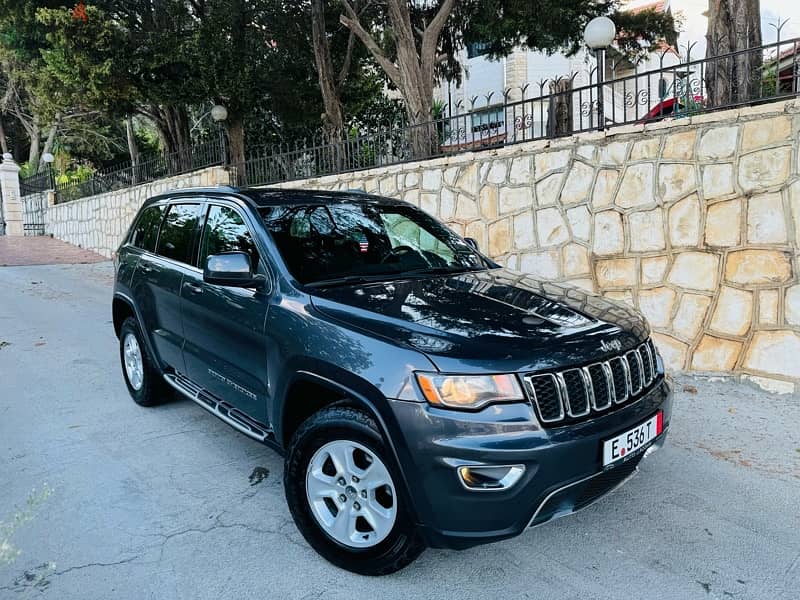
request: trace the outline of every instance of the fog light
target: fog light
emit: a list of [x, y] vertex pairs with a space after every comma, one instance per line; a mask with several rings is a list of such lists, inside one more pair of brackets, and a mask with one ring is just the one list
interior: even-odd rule
[[472, 491], [496, 491], [508, 489], [517, 483], [525, 471], [525, 465], [508, 465], [506, 466], [462, 466], [458, 468], [459, 479], [465, 488]]

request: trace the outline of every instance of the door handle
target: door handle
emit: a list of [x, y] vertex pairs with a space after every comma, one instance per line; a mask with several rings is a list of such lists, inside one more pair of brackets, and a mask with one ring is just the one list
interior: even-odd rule
[[143, 273], [149, 273], [153, 271], [153, 267], [145, 264], [146, 265], [139, 265], [139, 270], [140, 268]]
[[201, 288], [203, 287], [198, 284], [191, 282], [187, 282], [183, 285], [191, 291], [189, 292], [196, 294], [200, 293], [204, 290]]

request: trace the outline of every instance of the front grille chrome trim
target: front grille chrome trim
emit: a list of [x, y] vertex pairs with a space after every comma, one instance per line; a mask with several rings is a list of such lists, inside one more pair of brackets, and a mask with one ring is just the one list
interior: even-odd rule
[[[649, 389], [657, 381], [659, 373], [656, 354], [649, 338], [643, 343], [607, 360], [548, 373], [528, 374], [523, 377], [526, 389], [540, 421], [544, 424], [555, 424], [568, 419], [578, 419], [605, 411], [614, 405], [620, 405], [633, 399]], [[547, 379], [549, 387], [539, 390], [545, 394], [540, 400], [537, 395], [535, 383], [541, 379]], [[579, 375], [583, 390], [583, 397], [578, 399], [578, 385], [575, 374]], [[603, 395], [604, 391], [599, 388], [601, 380], [605, 384], [607, 392], [604, 403]], [[624, 389], [620, 389], [616, 381], [622, 375]], [[634, 388], [635, 373], [638, 369], [638, 386]], [[570, 399], [570, 387], [572, 387], [577, 397]], [[602, 370], [602, 375], [596, 371], [598, 367]], [[552, 387], [554, 396], [549, 395]], [[542, 401], [546, 409], [543, 413]], [[595, 379], [598, 383], [595, 390]]]

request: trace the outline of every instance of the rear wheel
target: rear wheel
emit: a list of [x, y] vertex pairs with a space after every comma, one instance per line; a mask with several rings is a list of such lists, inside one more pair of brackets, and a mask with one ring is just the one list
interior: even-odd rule
[[408, 505], [399, 488], [399, 477], [376, 424], [366, 413], [349, 407], [332, 407], [323, 410], [309, 418], [293, 436], [286, 463], [284, 481], [287, 500], [296, 524], [309, 544], [328, 561], [344, 569], [366, 575], [381, 575], [398, 571], [412, 562], [425, 548], [409, 513]]
[[154, 365], [152, 360], [148, 354], [137, 321], [132, 317], [127, 317], [120, 328], [119, 340], [120, 344], [120, 356], [123, 374], [128, 391], [135, 402], [142, 406], [152, 406], [162, 403], [171, 397], [171, 391]]

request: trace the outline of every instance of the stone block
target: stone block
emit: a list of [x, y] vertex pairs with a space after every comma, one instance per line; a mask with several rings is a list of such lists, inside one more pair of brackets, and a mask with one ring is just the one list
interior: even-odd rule
[[753, 312], [753, 293], [723, 285], [719, 293], [716, 306], [713, 313], [710, 325], [712, 331], [726, 335], [737, 336], [744, 336], [749, 330], [751, 325]]
[[394, 195], [397, 191], [397, 183], [395, 175], [391, 175], [384, 177], [379, 180], [379, 190], [382, 195], [389, 196]]
[[746, 249], [730, 252], [727, 257], [725, 269], [725, 280], [734, 284], [747, 285], [775, 283], [782, 283], [788, 281], [793, 276], [789, 253], [771, 250]]
[[689, 251], [676, 254], [667, 280], [671, 284], [688, 289], [707, 291], [712, 291], [716, 289], [718, 280], [719, 256], [711, 253]]
[[688, 340], [693, 340], [701, 330], [711, 299], [706, 296], [694, 294], [684, 293], [681, 298], [678, 308], [672, 323], [672, 330], [678, 336]]
[[517, 215], [513, 218], [514, 249], [519, 250], [527, 249], [535, 245], [534, 226], [532, 212], [528, 211]]
[[622, 165], [626, 160], [630, 142], [612, 142], [603, 147], [600, 154], [600, 163], [607, 164]]
[[591, 162], [593, 162], [595, 158], [595, 147], [591, 145], [585, 144], [578, 146], [577, 151], [576, 150], [578, 156], [583, 158]]
[[595, 269], [596, 279], [600, 288], [631, 287], [635, 285], [636, 281], [636, 260], [632, 258], [620, 258], [616, 259], [596, 260]]
[[628, 216], [630, 227], [629, 226], [630, 250], [633, 252], [642, 252], [662, 250], [665, 249], [664, 225], [662, 212], [660, 207], [652, 210], [632, 213]]
[[797, 247], [800, 248], [800, 180], [796, 181], [789, 187], [788, 194], [789, 203], [795, 235], [794, 240]]
[[604, 292], [603, 296], [617, 303], [623, 304], [627, 306], [635, 308], [636, 307], [634, 298], [631, 290], [625, 290], [613, 291]]
[[511, 166], [509, 174], [509, 182], [514, 185], [520, 184], [525, 185], [532, 184], [531, 160], [529, 156], [524, 156], [522, 157], [514, 158], [511, 163]]
[[783, 201], [780, 193], [772, 193], [751, 197], [748, 202], [747, 219], [747, 241], [754, 244], [786, 243], [787, 239], [786, 221], [783, 208]]
[[692, 355], [691, 366], [692, 370], [708, 372], [728, 372], [734, 369], [740, 354], [743, 344], [740, 342], [714, 337], [710, 335], [704, 335]]
[[668, 257], [664, 256], [657, 256], [655, 257], [647, 257], [641, 259], [641, 283], [644, 285], [655, 284], [663, 282], [665, 273], [668, 266]]
[[487, 233], [487, 226], [482, 220], [477, 220], [467, 224], [465, 231], [465, 236], [475, 239], [481, 249], [486, 249]]
[[548, 206], [553, 205], [557, 202], [562, 181], [564, 177], [563, 173], [553, 173], [536, 184], [536, 201], [539, 206]]
[[422, 186], [423, 190], [433, 191], [437, 191], [441, 188], [442, 182], [442, 172], [438, 169], [427, 169], [423, 171], [422, 180]]
[[584, 246], [572, 243], [565, 246], [563, 250], [563, 267], [562, 271], [565, 277], [572, 277], [590, 274], [590, 267], [588, 251]]
[[490, 257], [496, 257], [506, 253], [511, 249], [511, 244], [510, 219], [506, 218], [489, 225], [488, 236], [489, 237], [488, 244], [489, 253]]
[[641, 290], [638, 296], [639, 308], [649, 322], [651, 326], [659, 328], [665, 328], [669, 325], [676, 299], [676, 292], [672, 289], [668, 287], [658, 287], [660, 288]]
[[720, 127], [715, 127], [706, 131], [701, 137], [698, 149], [698, 157], [702, 160], [715, 160], [732, 156], [736, 150], [736, 146], [738, 133], [738, 127], [734, 126], [724, 126]]
[[703, 196], [707, 200], [728, 196], [734, 192], [734, 186], [733, 163], [720, 163], [707, 165], [702, 168], [702, 180]]
[[437, 216], [438, 212], [438, 198], [436, 194], [430, 193], [422, 193], [420, 197], [420, 208], [424, 211], [433, 216]]
[[621, 214], [614, 210], [608, 210], [596, 214], [594, 224], [593, 247], [593, 252], [600, 256], [606, 256], [623, 253], [624, 248], [624, 233]]
[[480, 211], [483, 218], [488, 219], [492, 219], [498, 216], [498, 192], [496, 187], [492, 185], [484, 185], [481, 189], [479, 199]]
[[500, 184], [504, 182], [506, 177], [507, 166], [506, 161], [493, 161], [486, 177], [486, 181], [489, 183]]
[[[784, 313], [786, 324], [798, 327], [800, 327], [800, 285], [794, 285], [786, 290], [785, 296]], [[775, 307], [774, 312], [777, 313], [777, 291], [774, 298]], [[768, 291], [765, 290], [760, 293], [763, 295]]]
[[672, 134], [667, 136], [662, 153], [662, 158], [669, 159], [690, 160], [693, 156], [697, 133], [696, 129]]
[[668, 163], [666, 164], [661, 164], [658, 171], [658, 184], [659, 194], [663, 201], [668, 202], [681, 198], [685, 196], [696, 189], [697, 185], [695, 165], [687, 163]]
[[708, 207], [705, 230], [705, 240], [707, 245], [725, 247], [739, 245], [740, 239], [742, 204], [740, 199], [716, 203]]
[[739, 161], [738, 176], [739, 185], [746, 192], [758, 191], [764, 188], [780, 185], [785, 182], [789, 174], [791, 155], [791, 146], [785, 146], [753, 152], [740, 157]]
[[[478, 163], [473, 161], [462, 169], [456, 181], [456, 187], [468, 194], [475, 196], [478, 192]], [[408, 182], [406, 184], [408, 187]]]
[[669, 234], [671, 243], [673, 247], [695, 247], [700, 244], [701, 228], [702, 222], [700, 201], [697, 194], [693, 194], [674, 204], [669, 210]]
[[572, 204], [586, 201], [590, 193], [594, 176], [594, 169], [588, 165], [579, 161], [575, 161], [568, 173], [561, 193], [560, 198], [562, 204]]
[[685, 368], [688, 346], [687, 344], [678, 340], [671, 336], [654, 331], [651, 335], [653, 341], [660, 353], [667, 369], [672, 370], [681, 370]]
[[760, 119], [748, 122], [743, 125], [741, 151], [746, 152], [750, 150], [783, 142], [790, 140], [792, 134], [791, 117], [785, 115], [768, 119]]
[[535, 277], [547, 280], [556, 279], [560, 277], [559, 266], [559, 252], [555, 250], [526, 253], [521, 256], [520, 265], [520, 270], [525, 273], [529, 273]]
[[[777, 290], [760, 290], [758, 293], [758, 323], [762, 325], [776, 325], [778, 322], [779, 294]], [[797, 322], [792, 324], [800, 325], [800, 294], [798, 294], [796, 310], [796, 316]], [[788, 290], [787, 292], [786, 315], [787, 322], [790, 322], [789, 317], [789, 307]]]
[[534, 158], [535, 176], [537, 180], [542, 178], [549, 173], [553, 171], [565, 169], [570, 161], [570, 150], [560, 150], [555, 152], [543, 152], [536, 154]]
[[566, 210], [567, 217], [573, 237], [583, 241], [589, 241], [591, 230], [591, 217], [588, 208], [584, 205], [580, 206]]
[[622, 177], [622, 181], [617, 192], [615, 202], [619, 206], [623, 208], [629, 208], [651, 204], [654, 200], [653, 194], [654, 166], [652, 163], [637, 163], [639, 164], [630, 165], [626, 168]]
[[635, 142], [631, 151], [630, 159], [631, 161], [652, 159], [656, 159], [658, 156], [661, 141], [661, 137], [649, 137]]
[[444, 181], [446, 185], [452, 187], [456, 185], [457, 175], [458, 177], [459, 167], [454, 167], [447, 168], [444, 172]]
[[591, 199], [592, 206], [596, 209], [603, 208], [609, 206], [613, 203], [614, 194], [619, 176], [619, 172], [614, 169], [603, 169], [598, 172]]
[[464, 221], [468, 221], [476, 218], [479, 216], [478, 205], [473, 199], [463, 194], [459, 194], [458, 197], [455, 217], [459, 220]]
[[745, 353], [743, 364], [744, 369], [759, 371], [763, 373], [777, 375], [796, 379], [800, 378], [800, 337], [797, 332], [785, 330], [776, 330], [774, 331], [756, 331]]
[[557, 208], [547, 208], [536, 211], [536, 227], [537, 235], [540, 247], [545, 247], [559, 245], [569, 240], [569, 231], [561, 213]]
[[444, 220], [451, 220], [455, 214], [456, 200], [456, 194], [450, 188], [443, 188], [440, 195], [439, 217]]
[[499, 192], [499, 205], [500, 215], [516, 212], [520, 210], [533, 208], [533, 189], [529, 187], [516, 188], [500, 187]]

